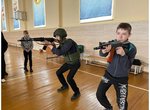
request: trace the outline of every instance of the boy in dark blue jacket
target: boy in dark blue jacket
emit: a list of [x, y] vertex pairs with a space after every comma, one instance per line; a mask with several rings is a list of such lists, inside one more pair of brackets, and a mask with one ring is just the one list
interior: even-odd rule
[[[105, 56], [109, 55], [109, 57], [108, 66], [102, 79], [97, 90], [96, 96], [101, 105], [103, 105], [106, 109], [107, 110], [112, 110], [113, 108], [106, 96], [106, 93], [108, 89], [109, 89], [111, 85], [114, 85], [115, 91], [116, 89], [117, 99], [117, 103], [120, 110], [127, 110], [128, 105], [127, 101], [128, 91], [128, 75], [130, 71], [131, 66], [137, 51], [135, 46], [131, 43], [129, 41], [129, 36], [130, 38], [132, 28], [130, 24], [126, 23], [120, 23], [117, 28], [116, 33], [116, 41], [122, 42], [122, 43], [126, 42], [123, 46], [115, 48], [114, 48], [110, 45], [106, 46], [105, 49], [101, 49], [100, 52], [100, 56]], [[111, 57], [113, 58], [110, 58]]]

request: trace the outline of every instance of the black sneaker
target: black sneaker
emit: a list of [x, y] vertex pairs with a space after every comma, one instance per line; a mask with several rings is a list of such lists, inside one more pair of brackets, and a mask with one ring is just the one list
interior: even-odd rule
[[28, 73], [28, 69], [24, 69], [25, 74], [27, 71]]
[[68, 89], [70, 87], [66, 86], [62, 86], [61, 88], [57, 89], [57, 92], [62, 92]]
[[8, 76], [8, 74], [9, 73], [5, 72], [5, 76]]
[[31, 70], [30, 68], [30, 72], [33, 72], [32, 68]]
[[76, 93], [75, 92], [71, 98], [72, 101], [78, 98], [79, 96], [80, 98], [80, 92]]

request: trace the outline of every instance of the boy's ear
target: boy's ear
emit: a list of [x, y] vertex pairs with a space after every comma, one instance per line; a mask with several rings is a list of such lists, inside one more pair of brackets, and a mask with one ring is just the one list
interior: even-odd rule
[[131, 35], [131, 33], [129, 33], [129, 38]]
[[133, 34], [131, 33], [130, 33], [129, 37]]

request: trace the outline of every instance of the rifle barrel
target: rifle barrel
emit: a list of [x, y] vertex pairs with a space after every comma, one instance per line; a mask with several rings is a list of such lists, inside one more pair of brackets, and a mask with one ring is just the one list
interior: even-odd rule
[[22, 39], [17, 41], [37, 41], [44, 42], [45, 41], [54, 42], [56, 40], [53, 38], [46, 38], [42, 37], [39, 37], [35, 38], [31, 38], [27, 40]]

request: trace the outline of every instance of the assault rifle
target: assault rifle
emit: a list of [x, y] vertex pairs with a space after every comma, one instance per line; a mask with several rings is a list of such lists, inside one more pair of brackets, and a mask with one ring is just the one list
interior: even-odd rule
[[36, 38], [31, 38], [27, 40], [23, 39], [17, 41], [22, 41], [20, 42], [25, 41], [38, 41], [43, 42], [47, 41], [52, 43], [53, 42], [56, 40], [53, 38], [46, 38], [42, 37], [38, 37]]
[[119, 47], [124, 47], [126, 43], [127, 44], [130, 42], [126, 41], [128, 42], [122, 42], [115, 40], [110, 40], [112, 41], [104, 42], [99, 42], [99, 46], [98, 47], [94, 47], [94, 50], [105, 49], [106, 46], [110, 45], [114, 48]]

